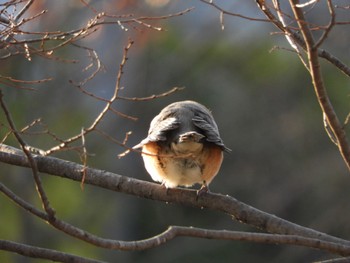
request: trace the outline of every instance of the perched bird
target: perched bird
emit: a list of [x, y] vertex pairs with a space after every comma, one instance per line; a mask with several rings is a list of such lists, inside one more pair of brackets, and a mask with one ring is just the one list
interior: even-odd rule
[[203, 184], [199, 192], [204, 192], [208, 191], [208, 186], [220, 169], [223, 159], [223, 151], [232, 151], [226, 147], [220, 137], [217, 125], [210, 111], [204, 106], [194, 101], [187, 100], [173, 103], [164, 108], [151, 122], [147, 137], [134, 147], [134, 149], [142, 148], [142, 155], [146, 169], [151, 176], [153, 180], [159, 182], [167, 188], [174, 188], [178, 186], [182, 186], [189, 187], [197, 183]]

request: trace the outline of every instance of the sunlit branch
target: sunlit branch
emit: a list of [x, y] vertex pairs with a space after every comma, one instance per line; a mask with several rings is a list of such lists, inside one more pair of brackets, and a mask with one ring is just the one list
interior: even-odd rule
[[[86, 169], [86, 175], [85, 184], [89, 184], [111, 190], [149, 199], [195, 207], [203, 209], [204, 208], [221, 212], [230, 216], [239, 222], [247, 224], [270, 233], [286, 235], [294, 235], [318, 239], [324, 241], [331, 242], [346, 246], [350, 246], [350, 241], [343, 240], [311, 229], [300, 226], [264, 212], [241, 202], [231, 196], [212, 193], [207, 193], [199, 198], [195, 190], [190, 190], [178, 188], [174, 189], [165, 189], [161, 185], [115, 174], [105, 171], [89, 168]], [[34, 155], [34, 157], [40, 172], [66, 178], [80, 182], [82, 178], [82, 170], [84, 166], [72, 162], [66, 161], [51, 157]], [[5, 145], [0, 145], [0, 161], [18, 166], [29, 167], [28, 161], [21, 151]], [[56, 227], [60, 229], [66, 229], [61, 221]], [[86, 232], [82, 233], [78, 231], [76, 235], [81, 236], [85, 236]], [[55, 223], [56, 221], [50, 222]]]
[[291, 6], [304, 39], [308, 56], [310, 72], [313, 84], [317, 98], [323, 113], [326, 115], [326, 120], [328, 123], [336, 139], [338, 148], [349, 170], [350, 170], [350, 145], [348, 141], [347, 137], [342, 125], [339, 120], [330, 100], [325, 87], [323, 79], [320, 65], [318, 57], [318, 48], [316, 44], [313, 36], [304, 17], [303, 10], [297, 7], [300, 1], [296, 0], [290, 0]]

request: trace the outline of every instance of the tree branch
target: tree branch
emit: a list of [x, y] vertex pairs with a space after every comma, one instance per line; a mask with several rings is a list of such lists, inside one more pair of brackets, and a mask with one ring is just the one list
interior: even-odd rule
[[107, 100], [105, 100], [105, 105], [98, 115], [92, 122], [88, 128], [86, 128], [81, 132], [61, 142], [60, 144], [53, 147], [45, 152], [45, 155], [49, 155], [66, 147], [73, 142], [74, 142], [83, 138], [82, 137], [95, 130], [98, 125], [105, 116], [110, 109], [112, 104], [118, 99], [118, 93], [121, 87], [120, 82], [121, 84], [121, 79], [126, 62], [128, 59], [127, 55], [129, 50], [133, 44], [134, 42], [131, 40], [129, 40], [127, 45], [124, 48], [123, 56], [121, 61], [119, 65], [119, 69], [117, 73], [116, 82], [115, 88], [114, 88], [112, 96]]
[[269, 244], [287, 244], [296, 245], [315, 248], [331, 252], [332, 253], [339, 253], [345, 256], [350, 252], [350, 247], [331, 242], [320, 241], [319, 239], [307, 238], [294, 235], [267, 234], [263, 233], [254, 233], [237, 231], [219, 230], [211, 230], [192, 227], [170, 226], [167, 230], [151, 239], [155, 238], [159, 240], [159, 242], [164, 242], [164, 240], [173, 239], [174, 237], [181, 236], [203, 238], [215, 239], [220, 240], [224, 240], [245, 241]]
[[[143, 250], [157, 247], [179, 236], [211, 239], [237, 241], [245, 241], [272, 244], [287, 244], [308, 247], [327, 251], [334, 254], [338, 254], [344, 256], [350, 255], [350, 246], [332, 242], [324, 241], [314, 238], [308, 238], [295, 235], [281, 235], [235, 231], [221, 230], [212, 230], [193, 227], [175, 226], [169, 226], [167, 230], [157, 235], [146, 239], [134, 241], [123, 241], [107, 239], [96, 236], [56, 218], [48, 222], [52, 226], [72, 236], [97, 246], [109, 249], [118, 250]], [[40, 218], [44, 220], [49, 220], [48, 216], [31, 205], [16, 195], [4, 185], [0, 183], [0, 191], [21, 207]], [[22, 247], [16, 247], [17, 251], [11, 250], [15, 252], [19, 251], [23, 254], [27, 250], [22, 251]], [[42, 255], [39, 250], [37, 255], [41, 255], [41, 258], [45, 258], [45, 250]], [[1, 247], [0, 241], [0, 249], [9, 250]]]
[[306, 45], [306, 49], [309, 63], [310, 73], [317, 98], [323, 113], [325, 114], [328, 123], [336, 139], [339, 150], [349, 170], [350, 170], [350, 145], [348, 141], [347, 137], [342, 125], [337, 116], [327, 93], [322, 76], [321, 68], [318, 57], [318, 45], [315, 41], [313, 37], [312, 33], [305, 19], [302, 8], [297, 7], [300, 1], [296, 0], [290, 0], [291, 6], [296, 19], [299, 26], [304, 39]]
[[36, 186], [37, 191], [40, 198], [43, 206], [45, 210], [50, 218], [54, 218], [55, 214], [55, 212], [50, 205], [49, 201], [43, 187], [40, 176], [38, 172], [38, 168], [36, 163], [30, 151], [28, 150], [27, 145], [19, 134], [12, 119], [11, 115], [3, 99], [3, 94], [1, 90], [0, 91], [0, 105], [6, 117], [8, 123], [10, 127], [21, 147], [24, 153], [32, 171], [33, 176]]
[[[205, 208], [222, 212], [227, 214], [240, 222], [248, 224], [254, 227], [265, 231], [271, 233], [286, 235], [295, 235], [309, 238], [318, 239], [323, 241], [332, 242], [346, 246], [350, 246], [350, 241], [345, 240], [316, 231], [290, 222], [259, 210], [241, 202], [230, 196], [212, 193], [203, 194], [199, 199], [195, 190], [182, 189], [180, 188], [166, 190], [161, 185], [115, 174], [113, 173], [85, 167], [86, 176], [85, 183], [111, 190], [149, 199], [179, 204], [201, 208]], [[39, 171], [41, 172], [66, 178], [80, 182], [82, 178], [82, 172], [85, 166], [53, 157], [33, 155]], [[10, 146], [0, 145], [0, 161], [17, 166], [29, 167], [29, 164], [24, 154], [19, 150]], [[63, 225], [56, 228], [64, 229]], [[83, 232], [78, 235], [87, 235]]]
[[[279, 29], [287, 35], [292, 37], [295, 42], [299, 45], [305, 50], [306, 50], [306, 44], [302, 38], [299, 34], [293, 31], [288, 27], [286, 27], [278, 20], [265, 3], [265, 0], [256, 0], [256, 1], [258, 5], [261, 10], [270, 21]], [[326, 50], [322, 49], [318, 49], [318, 51], [317, 52], [319, 56], [323, 58], [343, 72], [346, 75], [350, 77], [350, 67], [349, 67], [338, 58], [336, 57]]]
[[13, 20], [17, 22], [19, 18], [20, 19], [23, 16], [25, 12], [29, 9], [32, 4], [33, 4], [34, 0], [29, 0], [24, 6], [18, 13], [14, 18]]
[[55, 250], [37, 247], [6, 240], [0, 240], [0, 250], [14, 252], [23, 256], [35, 258], [46, 259], [54, 261], [64, 262], [71, 263], [71, 262], [78, 263], [103, 263], [103, 261], [94, 260], [70, 254], [61, 252]]

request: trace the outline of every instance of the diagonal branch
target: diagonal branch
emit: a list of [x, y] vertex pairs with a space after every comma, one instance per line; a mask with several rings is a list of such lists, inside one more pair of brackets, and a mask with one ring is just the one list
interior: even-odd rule
[[282, 11], [281, 12], [280, 4], [279, 0], [273, 0], [274, 7], [277, 13], [279, 20], [281, 23], [285, 31], [286, 31], [285, 36], [288, 42], [293, 49], [294, 49], [300, 60], [308, 71], [309, 69], [307, 63], [304, 58], [300, 50], [298, 45], [296, 44], [294, 39], [288, 31], [290, 31], [291, 30], [286, 30], [287, 26], [287, 24], [285, 21], [284, 15]]
[[[299, 45], [305, 50], [306, 50], [306, 44], [301, 36], [297, 33], [292, 30], [288, 27], [284, 27], [282, 23], [276, 17], [271, 11], [267, 5], [266, 6], [265, 0], [256, 0], [258, 6], [268, 19], [278, 28], [287, 35], [291, 36], [295, 42]], [[348, 66], [338, 58], [336, 57], [326, 50], [322, 49], [318, 49], [317, 52], [319, 57], [323, 58], [343, 72], [345, 75], [350, 76], [350, 67]]]
[[19, 20], [30, 7], [33, 4], [34, 0], [29, 0], [20, 11], [16, 15], [13, 20], [16, 21], [18, 21], [18, 18]]
[[[302, 10], [297, 0], [290, 1], [297, 22], [301, 31], [301, 36], [290, 28], [284, 26], [282, 22], [278, 20], [268, 7], [264, 0], [256, 0], [259, 7], [270, 20], [284, 33], [292, 37], [295, 42], [303, 48], [308, 56], [308, 63], [309, 61], [308, 69], [310, 73], [317, 98], [322, 111], [325, 117], [326, 122], [334, 136], [336, 142], [340, 153], [348, 169], [350, 170], [350, 145], [342, 125], [339, 120], [329, 99], [322, 77], [319, 59], [318, 57], [324, 58], [337, 67], [344, 73], [350, 77], [350, 68], [338, 59], [325, 50], [319, 49], [319, 45], [323, 42], [323, 38], [329, 33], [325, 33], [316, 44], [311, 31], [306, 21]], [[334, 21], [334, 16], [332, 13], [332, 6], [329, 6], [329, 9], [332, 16], [333, 16], [326, 31], [332, 28]], [[327, 1], [328, 5], [332, 5], [331, 1]]]
[[36, 186], [37, 191], [42, 203], [42, 204], [50, 219], [53, 219], [55, 215], [55, 211], [53, 209], [50, 204], [47, 196], [43, 187], [41, 179], [38, 170], [37, 164], [34, 159], [32, 155], [28, 149], [27, 145], [19, 134], [12, 119], [11, 115], [3, 99], [3, 94], [1, 90], [0, 91], [0, 104], [3, 111], [6, 117], [8, 123], [12, 131], [20, 145], [24, 153], [32, 171], [33, 176]]
[[329, 8], [330, 18], [331, 16], [329, 23], [326, 28], [322, 35], [319, 39], [315, 45], [316, 47], [320, 47], [327, 38], [329, 34], [334, 26], [336, 21], [335, 22], [335, 17], [336, 15], [334, 10], [334, 6], [333, 5], [332, 0], [327, 0], [328, 10]]
[[347, 137], [342, 125], [337, 116], [327, 93], [322, 76], [321, 68], [320, 63], [318, 57], [318, 46], [314, 39], [311, 31], [305, 19], [302, 9], [297, 7], [300, 1], [296, 0], [290, 0], [291, 5], [293, 12], [295, 16], [305, 42], [309, 63], [310, 73], [317, 98], [320, 106], [332, 131], [337, 142], [337, 145], [342, 156], [349, 170], [350, 170], [350, 145], [348, 141]]
[[76, 141], [81, 139], [83, 135], [84, 136], [96, 129], [97, 126], [105, 116], [110, 109], [111, 105], [118, 99], [118, 93], [121, 87], [121, 79], [126, 62], [128, 58], [127, 57], [129, 49], [130, 49], [134, 42], [131, 40], [129, 40], [128, 44], [125, 46], [123, 56], [120, 64], [119, 65], [119, 69], [117, 74], [116, 83], [113, 94], [110, 99], [107, 100], [105, 105], [98, 115], [93, 121], [89, 127], [84, 129], [82, 132], [64, 141], [58, 145], [54, 147], [53, 147], [45, 152], [45, 155], [49, 155], [64, 148], [68, 145]]
[[60, 252], [55, 250], [37, 247], [6, 240], [0, 240], [0, 250], [9, 251], [14, 252], [23, 256], [35, 258], [45, 259], [53, 261], [65, 262], [88, 263], [104, 263], [101, 261], [95, 260], [82, 257], [71, 254]]

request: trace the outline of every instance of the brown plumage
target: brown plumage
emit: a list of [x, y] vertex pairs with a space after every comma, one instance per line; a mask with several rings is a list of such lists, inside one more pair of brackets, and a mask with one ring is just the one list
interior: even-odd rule
[[223, 158], [223, 151], [231, 151], [224, 144], [220, 137], [217, 125], [211, 113], [205, 106], [193, 101], [179, 101], [171, 104], [164, 108], [151, 122], [148, 136], [133, 148], [142, 148], [142, 155], [146, 169], [154, 181], [160, 182], [168, 188], [174, 188], [178, 186], [184, 186], [189, 187], [197, 183], [202, 184], [202, 189], [207, 190], [207, 187], [219, 171]]

